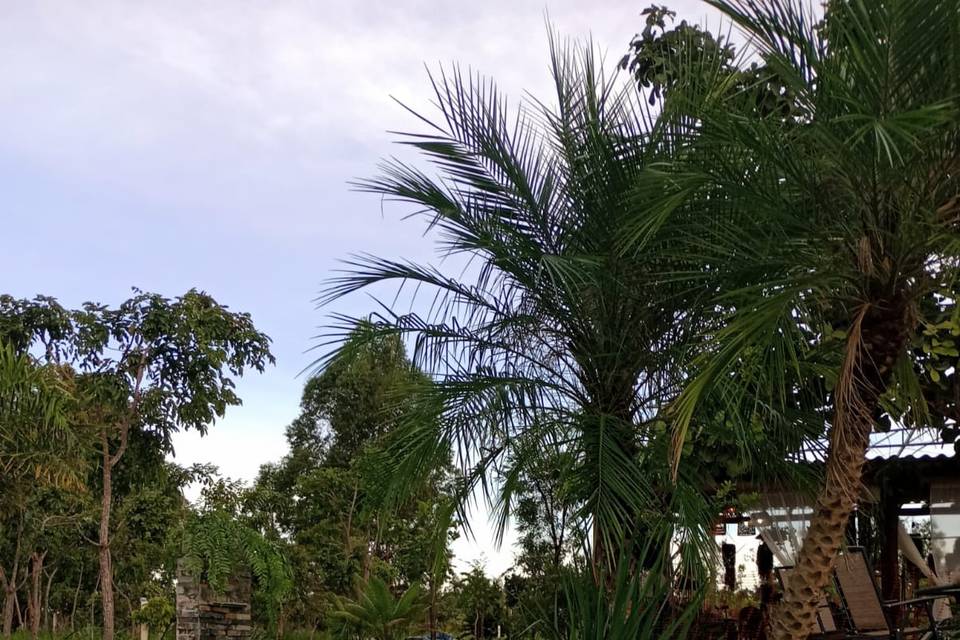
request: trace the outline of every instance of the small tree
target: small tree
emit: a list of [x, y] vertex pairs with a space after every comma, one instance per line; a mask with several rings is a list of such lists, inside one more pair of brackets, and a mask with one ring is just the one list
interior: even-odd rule
[[193, 290], [172, 300], [159, 295], [135, 290], [135, 295], [115, 308], [87, 302], [80, 310], [68, 311], [51, 298], [41, 296], [33, 300], [17, 300], [7, 296], [0, 298], [0, 335], [27, 349], [43, 349], [45, 359], [70, 365], [79, 373], [77, 381], [83, 407], [77, 419], [97, 429], [101, 459], [102, 486], [98, 545], [103, 615], [103, 638], [109, 640], [114, 636], [114, 595], [111, 549], [112, 472], [127, 450], [131, 431], [137, 429], [154, 432], [161, 446], [169, 450], [172, 434], [182, 429], [195, 429], [202, 433], [230, 406], [241, 402], [235, 392], [233, 377], [240, 377], [248, 367], [261, 371], [274, 360], [269, 351], [269, 337], [255, 329], [249, 314], [233, 313], [206, 294]]
[[336, 606], [333, 615], [346, 623], [340, 631], [343, 638], [372, 638], [376, 640], [399, 640], [405, 637], [413, 626], [422, 620], [425, 610], [419, 584], [414, 583], [398, 598], [393, 595], [385, 582], [377, 576], [373, 576], [366, 582], [359, 585], [356, 599], [336, 598]]

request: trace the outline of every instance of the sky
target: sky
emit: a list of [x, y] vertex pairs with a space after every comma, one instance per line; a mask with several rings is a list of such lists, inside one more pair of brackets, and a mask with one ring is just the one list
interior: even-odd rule
[[[373, 309], [370, 298], [360, 295], [319, 310], [313, 301], [340, 261], [354, 252], [436, 263], [435, 247], [419, 225], [401, 219], [403, 211], [349, 188], [350, 179], [375, 175], [378, 159], [394, 152], [390, 130], [423, 130], [393, 98], [429, 114], [430, 92], [425, 68], [456, 62], [492, 78], [515, 105], [525, 93], [550, 98], [546, 19], [562, 37], [593, 40], [612, 69], [641, 25], [640, 11], [649, 3], [608, 0], [494, 0], [475, 2], [428, 0], [312, 1], [187, 0], [59, 2], [5, 2], [0, 30], [0, 291], [18, 296], [52, 295], [71, 307], [90, 300], [116, 304], [130, 295], [131, 286], [174, 296], [196, 286], [236, 310], [250, 312], [257, 326], [272, 337], [277, 366], [238, 383], [244, 406], [232, 408], [204, 439], [188, 432], [175, 438], [177, 463], [212, 462], [227, 476], [250, 481], [261, 465], [285, 455], [284, 428], [298, 412], [300, 392], [327, 314], [334, 311], [361, 315]], [[479, 559], [494, 576], [510, 567], [511, 550], [494, 548], [483, 505], [475, 509], [474, 539], [462, 535], [454, 547], [460, 566]], [[700, 1], [665, 1], [685, 19], [717, 27], [718, 15]]]

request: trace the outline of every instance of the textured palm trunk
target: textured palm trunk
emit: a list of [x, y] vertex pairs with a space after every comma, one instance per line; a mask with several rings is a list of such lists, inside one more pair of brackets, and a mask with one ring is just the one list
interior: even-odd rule
[[886, 389], [892, 368], [905, 347], [908, 325], [903, 305], [876, 304], [862, 309], [850, 327], [843, 367], [835, 392], [835, 408], [830, 433], [830, 446], [826, 463], [824, 485], [818, 497], [811, 522], [797, 559], [795, 568], [786, 584], [781, 604], [771, 614], [771, 627], [773, 640], [805, 640], [816, 627], [816, 606], [823, 588], [828, 584], [833, 566], [844, 539], [848, 521], [860, 493], [862, 472], [879, 398]]

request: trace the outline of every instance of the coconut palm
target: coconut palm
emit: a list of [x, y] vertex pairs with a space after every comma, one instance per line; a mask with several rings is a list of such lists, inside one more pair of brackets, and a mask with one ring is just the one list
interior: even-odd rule
[[826, 392], [820, 410], [829, 426], [825, 475], [812, 522], [773, 624], [775, 638], [804, 638], [813, 625], [818, 590], [825, 586], [860, 488], [861, 472], [872, 429], [885, 412], [923, 424], [928, 403], [919, 394], [924, 381], [913, 350], [919, 332], [956, 299], [960, 209], [960, 8], [955, 0], [828, 1], [822, 19], [797, 1], [719, 0], [713, 3], [744, 32], [759, 73], [752, 89], [775, 87], [792, 102], [789, 110], [744, 110], [743, 90], [728, 91], [743, 79], [731, 76], [706, 95], [699, 94], [687, 104], [693, 116], [682, 136], [683, 153], [640, 180], [639, 191], [649, 200], [659, 197], [663, 206], [642, 208], [630, 241], [637, 251], [645, 251], [647, 236], [660, 220], [687, 220], [675, 242], [702, 261], [693, 272], [711, 293], [714, 316], [696, 342], [696, 372], [673, 407], [675, 442], [682, 443], [700, 403], [720, 399], [742, 406], [745, 395], [770, 416], [794, 407], [795, 389], [806, 382]]
[[[365, 325], [370, 335], [399, 334], [412, 344], [412, 360], [436, 380], [419, 395], [418, 409], [396, 435], [387, 467], [400, 488], [446, 463], [452, 448], [463, 476], [462, 503], [481, 486], [494, 505], [502, 533], [524, 472], [542, 451], [559, 446], [570, 454], [571, 468], [559, 470], [569, 481], [580, 521], [593, 530], [586, 552], [598, 580], [601, 566], [615, 564], [622, 540], [650, 531], [664, 532], [660, 552], [669, 550], [668, 538], [682, 529], [690, 557], [710, 555], [713, 548], [705, 526], [711, 515], [699, 486], [681, 474], [679, 485], [671, 488], [665, 462], [666, 445], [656, 418], [681, 381], [675, 350], [697, 326], [698, 286], [661, 277], [683, 258], [670, 251], [668, 222], [649, 234], [646, 250], [625, 255], [621, 250], [625, 230], [644, 203], [634, 198], [634, 184], [645, 167], [670, 155], [673, 136], [666, 131], [668, 120], [656, 120], [625, 79], [606, 76], [590, 50], [552, 43], [552, 67], [556, 96], [548, 103], [529, 99], [512, 111], [493, 83], [455, 70], [432, 77], [438, 117], [419, 116], [427, 132], [402, 137], [431, 164], [429, 171], [395, 159], [383, 165], [380, 178], [359, 183], [360, 189], [409, 204], [439, 238], [442, 255], [463, 271], [455, 278], [434, 267], [366, 256], [352, 260], [343, 276], [331, 282], [321, 303], [382, 283], [405, 285], [419, 292], [409, 313], [394, 312], [388, 303]], [[353, 331], [359, 319], [342, 316], [331, 337], [338, 342]], [[665, 519], [672, 524], [667, 532], [650, 522]]]

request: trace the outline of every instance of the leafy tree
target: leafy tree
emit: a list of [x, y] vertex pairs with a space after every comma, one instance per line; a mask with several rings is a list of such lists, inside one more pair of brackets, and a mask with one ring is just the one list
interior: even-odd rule
[[135, 612], [134, 617], [134, 622], [146, 625], [150, 631], [163, 633], [175, 619], [176, 610], [174, 606], [168, 598], [162, 597], [152, 597], [142, 607]]
[[203, 433], [216, 418], [222, 416], [228, 406], [239, 404], [232, 376], [241, 376], [247, 367], [262, 371], [273, 359], [269, 351], [269, 338], [255, 329], [249, 315], [233, 313], [206, 294], [193, 290], [173, 300], [155, 294], [139, 292], [115, 308], [87, 302], [80, 310], [68, 311], [51, 298], [39, 297], [31, 301], [0, 297], [0, 337], [15, 341], [23, 350], [35, 345], [43, 349], [47, 361], [69, 365], [76, 370], [83, 403], [78, 422], [95, 426], [99, 437], [101, 484], [101, 501], [98, 538], [104, 640], [113, 640], [115, 620], [111, 527], [113, 473], [128, 448], [132, 432], [144, 431], [155, 435], [162, 449], [169, 449], [172, 434], [181, 429], [195, 429]]
[[[917, 425], [927, 424], [931, 398], [922, 394], [941, 369], [928, 358], [940, 346], [939, 358], [953, 358], [950, 341], [936, 345], [924, 334], [953, 312], [957, 275], [958, 133], [960, 31], [955, 2], [828, 2], [822, 20], [798, 2], [714, 1], [743, 32], [764, 63], [760, 73], [789, 89], [789, 113], [745, 109], [740, 97], [723, 90], [673, 93], [690, 115], [676, 137], [684, 149], [674, 160], [638, 181], [638, 196], [661, 202], [640, 212], [628, 243], [634, 251], [646, 252], [650, 230], [664, 223], [690, 231], [672, 237], [677, 251], [702, 259], [688, 271], [711, 297], [708, 307], [714, 311], [691, 351], [699, 355], [690, 367], [694, 373], [673, 407], [674, 465], [702, 404], [718, 401], [739, 425], [750, 425], [759, 415], [769, 425], [789, 423], [799, 406], [829, 423], [825, 478], [795, 570], [772, 621], [775, 638], [805, 638], [813, 626], [817, 594], [827, 581], [858, 492], [869, 437], [875, 427], [884, 428], [884, 413]], [[797, 389], [811, 390], [807, 401], [797, 404]]]
[[[683, 21], [675, 27], [667, 29], [667, 25], [677, 14], [663, 6], [652, 5], [641, 12], [645, 25], [642, 32], [634, 36], [629, 45], [630, 52], [620, 60], [620, 67], [631, 72], [641, 91], [645, 91], [651, 105], [657, 104], [663, 97], [665, 93], [688, 88], [691, 78], [691, 68], [701, 70], [706, 74], [718, 70], [729, 71], [735, 56], [734, 48], [722, 38], [715, 38], [710, 32]], [[696, 78], [704, 83], [709, 83], [711, 77]]]
[[499, 581], [489, 578], [480, 563], [474, 563], [470, 570], [461, 574], [453, 586], [456, 602], [462, 618], [464, 632], [477, 640], [488, 638], [497, 637], [497, 628], [505, 626], [505, 610], [504, 593]]
[[361, 340], [368, 328], [362, 324], [356, 328], [354, 346], [304, 386], [301, 413], [286, 430], [291, 452], [279, 463], [263, 466], [254, 486], [242, 496], [243, 516], [268, 536], [284, 542], [299, 589], [289, 608], [292, 621], [313, 628], [326, 625], [333, 595], [345, 596], [352, 593], [356, 582], [376, 575], [397, 591], [417, 582], [425, 586], [433, 614], [440, 588], [446, 578], [453, 530], [447, 525], [451, 488], [445, 469], [412, 489], [410, 498], [397, 503], [385, 500], [380, 467], [382, 439], [394, 430], [409, 409], [409, 389], [427, 383], [423, 375], [408, 360], [401, 341], [395, 335], [373, 341]]

